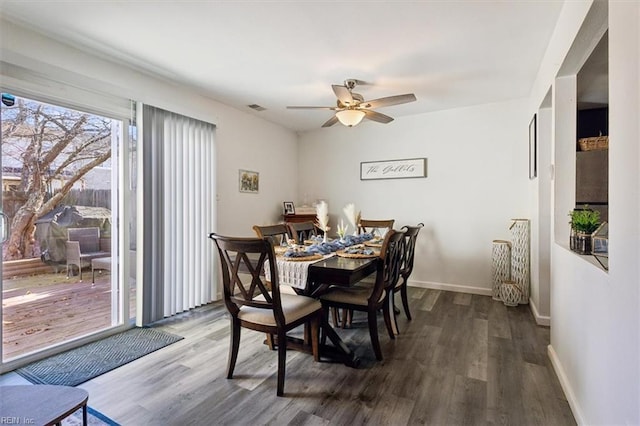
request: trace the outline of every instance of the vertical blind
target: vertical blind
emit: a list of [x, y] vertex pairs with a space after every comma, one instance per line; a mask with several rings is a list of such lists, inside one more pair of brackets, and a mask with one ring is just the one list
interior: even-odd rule
[[215, 219], [215, 174], [214, 125], [150, 106], [144, 105], [142, 114], [143, 136], [142, 164], [144, 185], [142, 226], [143, 232], [143, 246], [142, 323], [146, 324], [190, 309], [212, 301], [216, 294], [214, 277], [213, 246], [207, 238], [208, 234], [214, 231]]

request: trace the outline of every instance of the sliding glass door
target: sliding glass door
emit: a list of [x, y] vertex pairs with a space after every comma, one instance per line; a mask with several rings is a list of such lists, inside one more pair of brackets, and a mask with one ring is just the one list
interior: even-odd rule
[[135, 251], [135, 227], [125, 225], [133, 222], [135, 203], [130, 203], [135, 191], [130, 178], [135, 172], [135, 129], [130, 127], [130, 120], [74, 108], [69, 106], [3, 93], [1, 110], [2, 138], [2, 211], [7, 220], [6, 238], [2, 245], [2, 367], [21, 359], [35, 359], [127, 326], [135, 316], [135, 278], [133, 260]]

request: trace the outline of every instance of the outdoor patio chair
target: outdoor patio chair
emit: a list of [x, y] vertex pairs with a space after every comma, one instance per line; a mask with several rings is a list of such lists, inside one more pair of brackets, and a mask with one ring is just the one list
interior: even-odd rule
[[71, 267], [77, 266], [79, 271], [80, 280], [82, 281], [82, 271], [83, 267], [90, 267], [92, 259], [111, 256], [110, 243], [110, 239], [106, 238], [100, 238], [100, 229], [96, 227], [89, 227], [87, 228], [68, 228], [68, 240], [65, 242], [66, 256], [67, 278], [69, 278]]

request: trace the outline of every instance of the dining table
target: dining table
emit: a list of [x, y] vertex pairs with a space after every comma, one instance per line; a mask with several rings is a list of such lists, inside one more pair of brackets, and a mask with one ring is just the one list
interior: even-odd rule
[[[334, 285], [349, 287], [354, 285], [376, 271], [379, 257], [375, 256], [358, 258], [341, 256], [333, 252], [308, 261], [287, 259], [281, 254], [276, 257], [276, 263], [280, 285], [289, 285], [298, 293], [312, 297], [317, 297], [327, 288]], [[321, 357], [329, 358], [341, 362], [350, 367], [356, 367], [360, 366], [360, 360], [338, 334], [327, 319], [323, 316], [321, 327], [325, 335], [333, 345], [322, 344], [320, 350]], [[288, 338], [288, 345], [294, 349], [309, 351], [309, 344], [302, 339]], [[265, 263], [265, 275], [269, 274], [268, 263]]]

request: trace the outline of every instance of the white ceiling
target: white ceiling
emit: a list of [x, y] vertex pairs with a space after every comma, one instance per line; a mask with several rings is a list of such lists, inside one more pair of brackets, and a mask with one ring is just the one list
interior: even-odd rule
[[[395, 117], [499, 101], [528, 96], [540, 63], [563, 4], [563, 0], [351, 1], [63, 1], [0, 1], [0, 10], [6, 18], [39, 30], [53, 37], [193, 87], [206, 96], [297, 131], [319, 128], [333, 113], [325, 110], [286, 110], [287, 105], [334, 106], [336, 101], [330, 84], [342, 84], [347, 77], [363, 80], [370, 84], [355, 89], [367, 100], [405, 93], [415, 93], [418, 102], [382, 108], [378, 111]], [[255, 113], [248, 104], [259, 104], [267, 110]], [[370, 122], [365, 125], [381, 126], [386, 124]]]

